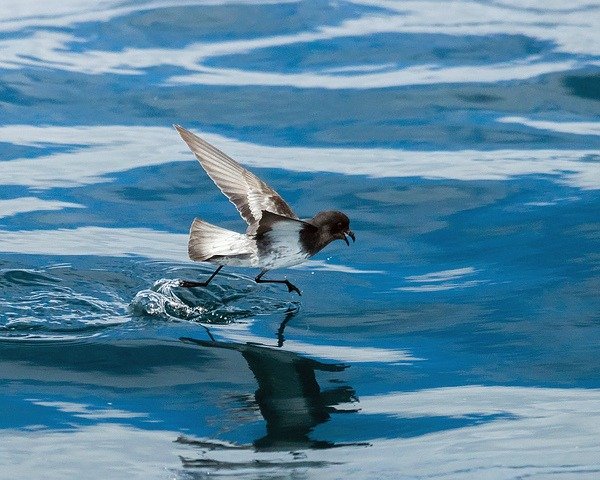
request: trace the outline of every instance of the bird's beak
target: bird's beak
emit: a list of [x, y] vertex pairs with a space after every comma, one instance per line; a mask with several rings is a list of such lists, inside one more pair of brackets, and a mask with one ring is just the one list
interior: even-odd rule
[[350, 245], [347, 237], [350, 237], [355, 243], [355, 237], [354, 233], [350, 230], [343, 232], [344, 236], [343, 239], [349, 247], [349, 245]]

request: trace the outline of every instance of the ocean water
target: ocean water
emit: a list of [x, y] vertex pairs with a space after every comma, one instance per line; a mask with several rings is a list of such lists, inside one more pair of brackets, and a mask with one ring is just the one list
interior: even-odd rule
[[[1, 0], [0, 15], [0, 479], [184, 479], [600, 479], [600, 5], [596, 1], [321, 1]], [[301, 298], [278, 285], [255, 285], [253, 270], [225, 268], [207, 288], [181, 289], [177, 279], [205, 279], [212, 267], [187, 260], [187, 233], [194, 216], [242, 232], [246, 225], [204, 173], [171, 124], [178, 123], [206, 138], [266, 180], [305, 218], [324, 208], [346, 211], [358, 240], [349, 247], [337, 241], [301, 267], [270, 273], [273, 278], [286, 276], [304, 292]]]

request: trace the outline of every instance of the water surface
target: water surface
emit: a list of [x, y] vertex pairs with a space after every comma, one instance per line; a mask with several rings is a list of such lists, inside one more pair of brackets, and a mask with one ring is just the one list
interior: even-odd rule
[[[4, 478], [262, 478], [597, 478], [600, 473], [600, 314], [600, 122], [600, 8], [596, 2], [431, 2], [302, 2], [106, 1], [94, 6], [72, 0], [44, 2], [19, 0], [0, 6], [0, 435], [0, 461]], [[304, 292], [300, 298], [277, 285], [256, 285], [252, 269], [226, 269], [205, 289], [181, 289], [177, 279], [203, 279], [212, 268], [187, 261], [187, 233], [194, 216], [242, 232], [245, 224], [199, 166], [172, 126], [175, 122], [194, 130], [264, 178], [305, 218], [324, 208], [346, 211], [358, 240], [350, 248], [338, 241], [302, 267], [281, 271]]]

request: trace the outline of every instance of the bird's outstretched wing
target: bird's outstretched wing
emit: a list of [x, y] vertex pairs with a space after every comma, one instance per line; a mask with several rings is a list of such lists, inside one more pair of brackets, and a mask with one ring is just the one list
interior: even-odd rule
[[189, 131], [178, 125], [174, 125], [176, 129], [200, 162], [205, 171], [217, 186], [229, 199], [236, 207], [242, 217], [249, 224], [248, 233], [255, 233], [264, 210], [294, 219], [299, 219], [286, 202], [271, 187], [240, 165], [227, 155]]

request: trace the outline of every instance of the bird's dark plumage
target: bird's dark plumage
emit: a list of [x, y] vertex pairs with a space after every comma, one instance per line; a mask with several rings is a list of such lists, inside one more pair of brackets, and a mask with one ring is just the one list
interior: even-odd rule
[[261, 273], [254, 279], [259, 283], [285, 283], [290, 292], [295, 291], [300, 294], [299, 290], [287, 280], [266, 280], [261, 277], [269, 270], [295, 265], [303, 262], [337, 239], [343, 240], [349, 245], [348, 237], [355, 241], [347, 215], [337, 211], [323, 211], [308, 220], [299, 219], [282, 197], [264, 182], [215, 147], [180, 126], [174, 125], [211, 179], [236, 207], [248, 226], [244, 235], [195, 219], [191, 226], [188, 250], [191, 260], [210, 262], [220, 266], [206, 282], [181, 281], [182, 286], [206, 286], [224, 265], [253, 267], [261, 268]]

